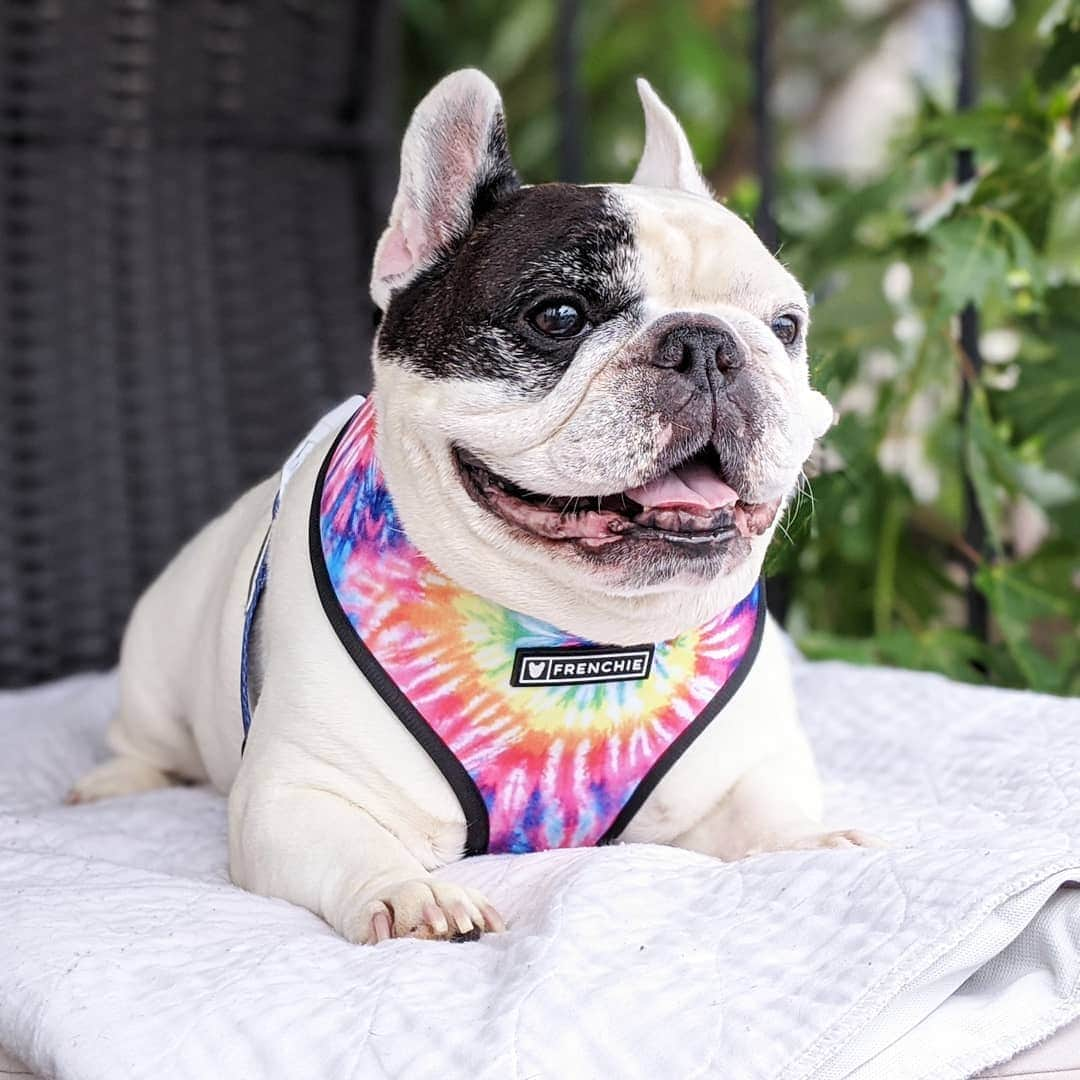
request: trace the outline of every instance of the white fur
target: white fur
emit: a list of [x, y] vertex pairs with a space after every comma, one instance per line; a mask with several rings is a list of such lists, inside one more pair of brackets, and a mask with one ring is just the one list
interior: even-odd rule
[[403, 285], [429, 264], [441, 245], [451, 241], [467, 228], [472, 182], [482, 165], [492, 127], [503, 115], [500, 94], [488, 78], [474, 69], [463, 69], [444, 77], [424, 98], [414, 112], [403, 142], [399, 187], [391, 208], [390, 221], [376, 248], [371, 283], [372, 298], [380, 309], [385, 309], [391, 291]]
[[[72, 793], [75, 801], [157, 786], [174, 777], [210, 781], [229, 796], [230, 870], [237, 885], [311, 908], [352, 942], [411, 934], [430, 938], [502, 927], [486, 898], [431, 876], [462, 854], [465, 836], [464, 813], [437, 766], [380, 699], [341, 646], [315, 591], [308, 554], [308, 510], [328, 438], [308, 457], [290, 481], [272, 534], [269, 581], [260, 615], [260, 692], [245, 756], [240, 760], [240, 647], [245, 593], [277, 486], [273, 478], [257, 486], [186, 546], [139, 602], [125, 636], [121, 664], [121, 704], [108, 736], [116, 757], [85, 777]], [[666, 639], [709, 618], [744, 596], [756, 578], [771, 532], [755, 541], [752, 558], [715, 582], [674, 582], [651, 591], [615, 587], [520, 540], [463, 494], [448, 449], [460, 437], [525, 483], [565, 492], [603, 482], [574, 457], [569, 435], [590, 431], [625, 373], [619, 365], [634, 329], [616, 326], [596, 335], [553, 390], [538, 400], [516, 397], [497, 384], [427, 379], [376, 358], [380, 456], [395, 503], [413, 542], [457, 582], [494, 600], [595, 640], [625, 643]], [[767, 320], [778, 306], [806, 305], [798, 285], [733, 214], [690, 193], [688, 146], [674, 119], [646, 85], [642, 90], [650, 132], [641, 178], [677, 191], [631, 186], [613, 193], [635, 218], [650, 318], [672, 311], [714, 312], [734, 323], [785, 409], [785, 421], [770, 440], [761, 483], [787, 493], [832, 411], [809, 386], [804, 352], [793, 361], [767, 332]], [[625, 841], [673, 843], [728, 859], [763, 849], [871, 842], [860, 834], [828, 832], [820, 823], [820, 794], [812, 757], [799, 725], [781, 636], [769, 621], [757, 661], [730, 703], [661, 781], [625, 832]], [[472, 118], [464, 155], [474, 154], [499, 107], [494, 88], [475, 72], [444, 79], [416, 113], [403, 154], [403, 181], [391, 220], [392, 251], [376, 258], [375, 293], [384, 303], [392, 288], [426, 259], [424, 244], [457, 213], [457, 196], [437, 199], [424, 178], [447, 175], [430, 135], [438, 117]], [[618, 465], [629, 484], [636, 469], [670, 432], [646, 430]]]
[[[716, 314], [727, 318], [751, 347], [755, 368], [786, 404], [786, 430], [776, 432], [758, 492], [739, 492], [760, 502], [790, 494], [831, 409], [822, 395], [810, 388], [805, 346], [794, 359], [767, 329], [768, 320], [779, 310], [796, 311], [807, 320], [806, 298], [799, 284], [763, 247], [745, 223], [721, 205], [676, 191], [613, 185], [610, 196], [635, 219], [650, 324], [638, 329], [615, 320], [589, 337], [558, 384], [543, 397], [523, 397], [507, 382], [431, 380], [395, 364], [376, 364], [380, 460], [398, 511], [412, 540], [451, 578], [473, 591], [591, 639], [620, 644], [667, 639], [729, 607], [746, 595], [758, 575], [773, 529], [753, 541], [754, 555], [733, 572], [705, 584], [695, 578], [656, 591], [626, 590], [617, 579], [584, 576], [577, 567], [538, 548], [521, 544], [507, 527], [475, 503], [459, 485], [449, 446], [465, 444], [497, 472], [510, 474], [522, 487], [574, 496], [624, 489], [643, 479], [667, 433], [659, 427], [635, 432], [639, 442], [600, 443], [591, 433], [609, 432], [621, 395], [634, 396], [633, 374], [623, 362], [637, 335], [647, 333], [652, 321], [675, 311]], [[500, 573], [493, 573], [492, 553], [498, 553]]]
[[646, 79], [638, 78], [637, 87], [643, 108], [646, 128], [644, 149], [632, 181], [636, 184], [657, 188], [670, 188], [711, 199], [711, 193], [697, 166], [687, 137], [671, 110], [664, 104]]

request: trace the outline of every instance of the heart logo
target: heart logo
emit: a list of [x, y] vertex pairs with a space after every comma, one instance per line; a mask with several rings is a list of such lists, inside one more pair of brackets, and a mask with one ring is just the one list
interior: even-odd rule
[[542, 661], [528, 661], [527, 665], [529, 677], [533, 679], [538, 679], [542, 677], [546, 668], [546, 662]]

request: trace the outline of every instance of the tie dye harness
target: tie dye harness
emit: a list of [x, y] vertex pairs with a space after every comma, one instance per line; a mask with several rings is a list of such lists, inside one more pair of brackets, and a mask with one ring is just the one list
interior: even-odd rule
[[[440, 572], [404, 535], [375, 455], [375, 415], [371, 401], [354, 398], [322, 420], [285, 465], [282, 488], [308, 450], [328, 432], [345, 423], [325, 459], [315, 485], [310, 518], [310, 555], [315, 583], [324, 611], [347, 652], [380, 696], [439, 767], [461, 803], [467, 823], [466, 853], [521, 852], [607, 843], [618, 838], [660, 780], [733, 695], [754, 662], [766, 617], [761, 582], [735, 608], [672, 640], [629, 648], [600, 646], [465, 591]], [[268, 532], [249, 588], [242, 653], [241, 692], [245, 740], [251, 723], [248, 682], [248, 642], [268, 568]]]

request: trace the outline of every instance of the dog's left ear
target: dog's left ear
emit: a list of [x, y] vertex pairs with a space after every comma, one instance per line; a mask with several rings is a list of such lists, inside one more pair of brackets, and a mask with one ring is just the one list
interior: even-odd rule
[[377, 245], [371, 279], [371, 295], [378, 308], [385, 311], [392, 291], [405, 285], [444, 252], [451, 250], [465, 238], [478, 216], [520, 186], [508, 149], [502, 103], [497, 88], [486, 75], [475, 69], [463, 69], [443, 78], [416, 107], [402, 143], [399, 187], [392, 206], [389, 224]]
[[676, 189], [711, 198], [712, 194], [699, 171], [686, 135], [675, 116], [655, 92], [647, 80], [638, 77], [637, 87], [645, 115], [645, 147], [631, 183], [652, 187]]

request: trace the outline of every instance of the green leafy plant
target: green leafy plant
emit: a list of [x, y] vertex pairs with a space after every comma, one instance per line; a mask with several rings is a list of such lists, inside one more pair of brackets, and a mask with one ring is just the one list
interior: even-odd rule
[[[813, 486], [813, 514], [795, 511], [786, 525], [793, 541], [774, 550], [771, 569], [790, 575], [792, 626], [807, 652], [935, 669], [956, 677], [1063, 693], [1080, 692], [1080, 281], [1080, 159], [1076, 145], [1080, 82], [1080, 4], [1055, 4], [1039, 27], [1035, 63], [1010, 92], [962, 114], [929, 103], [894, 150], [893, 167], [882, 180], [853, 188], [803, 183], [786, 206], [787, 258], [818, 293], [813, 334], [818, 381], [839, 408], [839, 423], [826, 439]], [[971, 563], [974, 581], [990, 608], [990, 640], [979, 640], [965, 629], [964, 598]], [[969, 302], [979, 310], [983, 372], [957, 344], [956, 315]], [[974, 552], [964, 538], [965, 476], [986, 529], [986, 544]], [[960, 186], [952, 180], [956, 151], [973, 149], [978, 169], [974, 181]], [[809, 229], [799, 206], [815, 206]]]
[[[781, 253], [815, 298], [811, 344], [815, 380], [839, 413], [767, 562], [789, 591], [788, 628], [809, 655], [932, 669], [954, 677], [1061, 693], [1080, 693], [1080, 131], [1080, 0], [1020, 4], [1009, 27], [979, 34], [983, 90], [979, 107], [958, 115], [938, 86], [891, 148], [886, 166], [861, 183], [808, 173], [781, 152]], [[750, 119], [750, 9], [745, 0], [593, 0], [580, 6], [577, 39], [588, 180], [628, 177], [642, 145], [641, 117], [631, 77], [646, 74], [683, 120], [707, 175], [736, 211], [751, 215], [757, 198]], [[405, 0], [408, 106], [444, 71], [469, 63], [485, 68], [503, 87], [516, 159], [530, 181], [558, 175], [556, 44], [561, 7], [555, 0]], [[795, 117], [777, 108], [785, 131], [812, 120], [831, 90], [885, 39], [890, 26], [919, 6], [912, 0], [855, 5], [845, 0], [802, 0], [779, 6], [773, 32], [777, 72], [800, 107]], [[980, 375], [957, 343], [956, 314], [968, 303], [978, 306], [984, 367]], [[969, 576], [989, 607], [990, 633], [984, 641], [968, 630], [965, 608]], [[986, 544], [974, 551], [964, 534], [967, 483], [986, 527]], [[977, 177], [963, 186], [954, 181], [956, 152], [974, 151]]]

